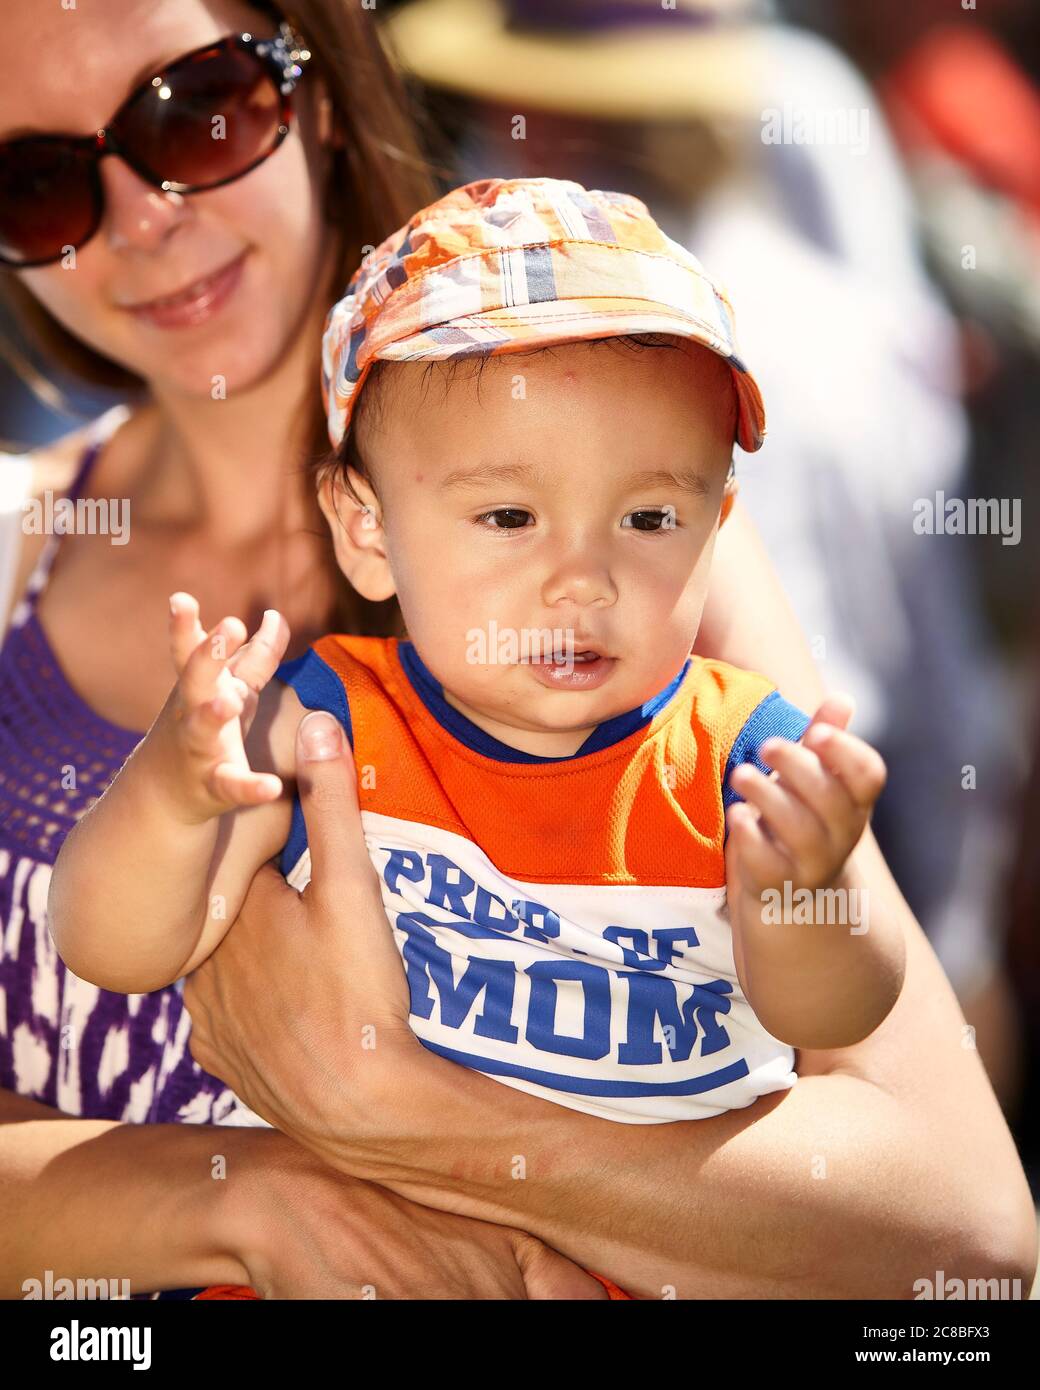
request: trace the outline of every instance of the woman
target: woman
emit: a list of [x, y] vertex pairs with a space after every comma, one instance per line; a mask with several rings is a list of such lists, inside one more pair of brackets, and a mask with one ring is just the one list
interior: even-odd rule
[[[429, 193], [369, 18], [355, 8], [327, 3], [301, 7], [309, 40], [333, 60], [315, 62], [325, 81], [301, 80], [288, 136], [249, 174], [195, 198], [160, 194], [119, 158], [103, 161], [104, 221], [96, 235], [58, 263], [8, 270], [3, 288], [16, 309], [45, 325], [50, 354], [87, 374], [147, 383], [149, 400], [124, 425], [85, 458], [78, 436], [38, 455], [35, 488], [130, 499], [132, 543], [115, 550], [104, 536], [68, 536], [59, 549], [43, 535], [25, 535], [12, 590], [33, 592], [15, 615], [2, 655], [3, 1010], [0, 1014], [0, 1288], [10, 1298], [45, 1268], [68, 1277], [115, 1269], [137, 1290], [248, 1280], [272, 1296], [357, 1295], [360, 1250], [367, 1279], [390, 1296], [596, 1296], [599, 1285], [523, 1233], [418, 1208], [379, 1189], [345, 1181], [280, 1135], [116, 1122], [173, 1117], [165, 1063], [187, 1023], [177, 990], [128, 1001], [67, 977], [49, 946], [41, 910], [47, 869], [71, 820], [102, 787], [160, 705], [168, 677], [161, 616], [172, 575], [190, 576], [208, 606], [254, 611], [272, 601], [295, 614], [302, 640], [337, 621], [361, 625], [361, 615], [333, 616], [337, 597], [316, 508], [304, 479], [284, 466], [303, 396], [320, 428], [316, 356], [323, 310], [360, 255]], [[100, 129], [116, 102], [169, 62], [235, 32], [276, 36], [280, 14], [241, 5], [144, 6], [126, 0], [96, 17], [84, 10], [12, 15], [12, 43], [48, 60], [3, 91], [0, 134]], [[261, 113], [280, 93], [238, 49], [232, 66], [180, 74], [183, 84], [224, 83], [228, 144], [205, 146], [180, 182], [212, 177], [211, 155], [219, 149], [224, 176], [270, 145], [270, 132], [241, 131], [243, 91]], [[192, 327], [126, 308], [177, 289], [244, 254], [239, 284], [221, 316], [197, 300]], [[21, 159], [23, 194], [39, 150], [22, 146], [4, 164], [5, 257], [37, 261], [50, 252], [37, 198], [21, 225], [12, 220]], [[76, 201], [65, 165], [59, 244], [79, 241], [90, 220], [90, 189]], [[115, 126], [141, 155], [156, 124], [138, 101]], [[187, 149], [179, 84], [171, 78], [171, 129]], [[211, 1181], [213, 1153], [224, 1155], [229, 1182]]]
[[[0, 1265], [8, 1295], [43, 1268], [68, 1277], [116, 1267], [137, 1289], [248, 1281], [268, 1296], [350, 1294], [371, 1283], [385, 1296], [591, 1296], [596, 1286], [550, 1246], [640, 1294], [904, 1294], [923, 1268], [1021, 1276], [1034, 1259], [1031, 1207], [1014, 1150], [976, 1057], [960, 1048], [960, 1019], [950, 990], [909, 914], [905, 996], [882, 1029], [856, 1049], [800, 1056], [801, 1082], [788, 1097], [704, 1123], [640, 1130], [637, 1164], [628, 1127], [599, 1125], [441, 1066], [410, 1038], [401, 972], [351, 830], [349, 766], [342, 754], [300, 761], [316, 879], [304, 898], [261, 876], [221, 950], [191, 982], [195, 1056], [285, 1133], [128, 1121], [219, 1118], [220, 1084], [197, 1074], [185, 1049], [186, 1019], [177, 990], [119, 1002], [68, 976], [52, 956], [42, 914], [47, 866], [63, 833], [155, 715], [170, 685], [162, 619], [168, 593], [189, 586], [207, 614], [235, 611], [251, 624], [267, 605], [285, 612], [300, 647], [332, 623], [378, 626], [378, 612], [343, 613], [302, 463], [321, 446], [316, 358], [324, 309], [346, 281], [350, 262], [425, 199], [367, 12], [327, 1], [295, 7], [309, 52], [288, 135], [267, 160], [192, 197], [151, 187], [123, 157], [103, 160], [104, 215], [95, 234], [57, 262], [11, 269], [5, 290], [51, 315], [52, 337], [118, 364], [145, 384], [144, 402], [84, 462], [80, 439], [40, 456], [37, 489], [130, 500], [132, 544], [115, 550], [104, 535], [23, 538], [14, 592], [25, 592], [0, 659], [0, 707], [6, 720], [3, 1083], [0, 1135]], [[267, 8], [190, 0], [161, 8], [114, 0], [102, 19], [74, 10], [11, 19], [13, 51], [46, 51], [48, 62], [0, 92], [0, 143], [21, 130], [74, 131], [104, 126], [114, 103], [176, 58], [235, 31], [273, 36], [279, 17]], [[816, 703], [815, 678], [752, 533], [739, 521], [720, 554], [703, 649], [770, 672], [792, 700]], [[367, 1016], [386, 1024], [370, 1064], [357, 1069], [321, 1020]], [[334, 967], [302, 988], [301, 933], [316, 931]], [[906, 912], [875, 851], [865, 846], [873, 893], [886, 910]], [[235, 263], [189, 305], [136, 307]], [[519, 1156], [535, 1181], [502, 1181], [502, 1166]], [[823, 1157], [832, 1180], [810, 1183], [813, 1160]], [[32, 748], [32, 766], [7, 763], [14, 748]], [[350, 1079], [334, 1096], [327, 1077]]]

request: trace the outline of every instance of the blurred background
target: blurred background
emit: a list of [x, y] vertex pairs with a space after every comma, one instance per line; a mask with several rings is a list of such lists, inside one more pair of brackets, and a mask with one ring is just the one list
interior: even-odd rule
[[[880, 747], [891, 775], [874, 822], [883, 849], [957, 991], [970, 1027], [963, 1044], [978, 1047], [1019, 1143], [1035, 1195], [1040, 1196], [1040, 571], [1037, 446], [1040, 342], [1040, 25], [1033, 0], [676, 0], [378, 0], [388, 45], [407, 71], [442, 187], [488, 176], [549, 175], [639, 195], [668, 233], [693, 251], [732, 294], [743, 352], [763, 387], [771, 433], [761, 453], [736, 458], [742, 498], [760, 528], [829, 684], [857, 697], [856, 731]], [[0, 321], [0, 451], [16, 452], [68, 432], [115, 401], [44, 374], [25, 355], [11, 324]], [[948, 520], [957, 500], [987, 499], [990, 524], [961, 535]]]

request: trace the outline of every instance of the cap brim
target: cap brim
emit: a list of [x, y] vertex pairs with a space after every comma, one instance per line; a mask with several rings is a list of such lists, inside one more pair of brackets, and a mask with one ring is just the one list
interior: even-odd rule
[[[647, 333], [665, 334], [696, 342], [723, 358], [730, 367], [738, 402], [737, 442], [745, 452], [756, 452], [767, 434], [764, 407], [759, 386], [741, 361], [728, 352], [727, 346], [695, 320], [650, 302], [632, 299], [597, 298], [545, 302], [486, 311], [433, 326], [380, 347], [362, 372], [355, 390], [359, 390], [373, 361], [432, 361], [523, 352], [555, 344]], [[465, 332], [467, 342], [432, 342], [429, 328], [456, 328]]]

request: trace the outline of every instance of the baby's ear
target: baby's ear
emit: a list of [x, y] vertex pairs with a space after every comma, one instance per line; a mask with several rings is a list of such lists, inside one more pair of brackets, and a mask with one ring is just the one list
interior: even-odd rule
[[352, 468], [348, 468], [349, 481], [355, 495], [346, 487], [342, 473], [330, 471], [323, 477], [318, 490], [319, 505], [332, 533], [336, 560], [341, 571], [356, 591], [371, 601], [382, 601], [394, 595], [395, 587], [385, 549], [385, 540], [378, 499], [370, 485]]
[[739, 491], [739, 485], [736, 479], [732, 464], [726, 480], [721, 507], [719, 523], [720, 528], [728, 518]]

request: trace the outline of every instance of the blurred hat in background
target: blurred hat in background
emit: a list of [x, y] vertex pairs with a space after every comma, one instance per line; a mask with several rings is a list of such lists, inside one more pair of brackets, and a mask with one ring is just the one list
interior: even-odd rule
[[760, 107], [765, 50], [756, 42], [757, 22], [772, 15], [771, 0], [414, 0], [392, 14], [383, 24], [392, 55], [426, 84], [476, 98], [593, 117], [648, 120], [708, 116], [746, 116]]

